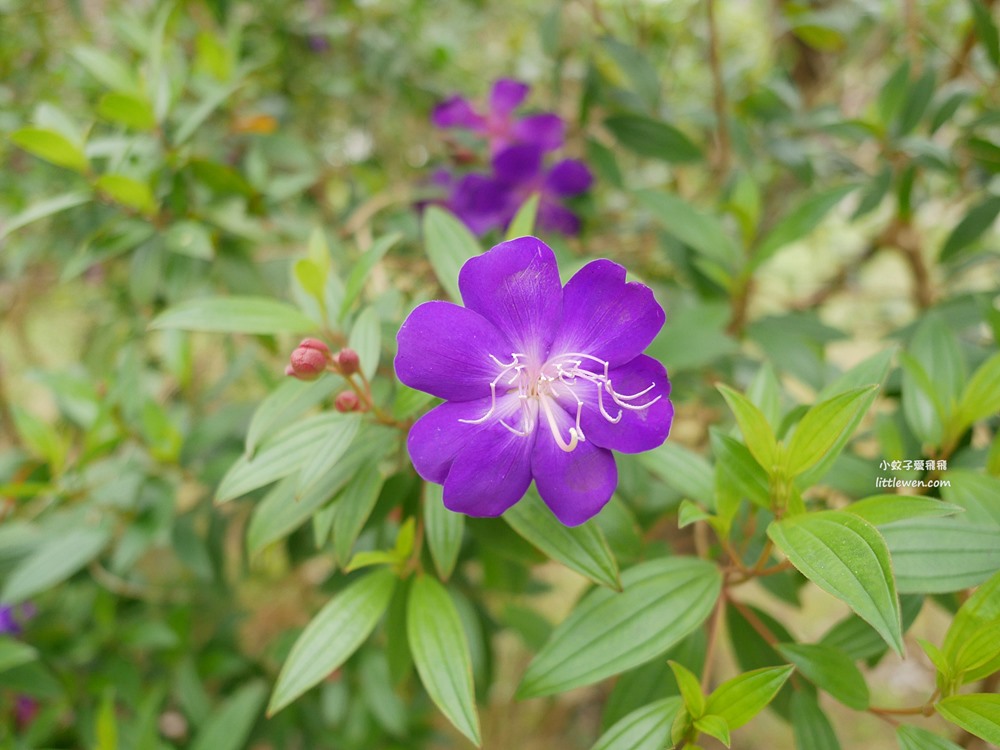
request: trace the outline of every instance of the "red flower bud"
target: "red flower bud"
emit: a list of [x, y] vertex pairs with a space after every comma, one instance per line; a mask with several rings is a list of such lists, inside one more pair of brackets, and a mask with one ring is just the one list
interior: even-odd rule
[[305, 338], [300, 344], [298, 348], [304, 348], [316, 350], [326, 354], [330, 353], [329, 347], [322, 341], [314, 338]]
[[292, 352], [290, 359], [290, 363], [286, 368], [285, 373], [301, 380], [313, 380], [317, 378], [325, 371], [327, 364], [327, 354], [317, 348], [306, 346], [301, 346]]
[[344, 348], [336, 355], [336, 363], [341, 373], [346, 376], [352, 375], [358, 372], [360, 367], [360, 361], [357, 352], [349, 348]]
[[338, 394], [335, 400], [335, 407], [338, 412], [347, 413], [358, 410], [359, 404], [359, 400], [357, 394], [352, 391], [345, 391]]

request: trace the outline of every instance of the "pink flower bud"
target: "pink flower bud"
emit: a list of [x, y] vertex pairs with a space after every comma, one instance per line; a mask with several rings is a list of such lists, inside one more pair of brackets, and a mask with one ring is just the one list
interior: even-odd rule
[[330, 353], [329, 347], [322, 341], [314, 338], [307, 338], [302, 340], [298, 348], [304, 348], [316, 350], [326, 354]]
[[317, 378], [325, 371], [327, 364], [327, 354], [316, 348], [301, 346], [292, 352], [290, 359], [290, 365], [284, 370], [287, 374], [302, 380], [313, 380]]
[[352, 391], [344, 391], [337, 395], [335, 402], [335, 407], [338, 412], [347, 413], [357, 411], [359, 406], [359, 400], [357, 394]]
[[341, 373], [346, 376], [352, 375], [358, 372], [360, 367], [360, 361], [357, 352], [349, 348], [344, 348], [336, 355], [336, 362]]

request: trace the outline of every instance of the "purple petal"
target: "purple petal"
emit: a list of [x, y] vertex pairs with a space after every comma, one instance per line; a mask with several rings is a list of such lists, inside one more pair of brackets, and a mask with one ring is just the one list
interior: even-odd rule
[[513, 79], [498, 79], [493, 86], [489, 102], [490, 110], [494, 113], [501, 115], [509, 114], [521, 104], [531, 89], [528, 85]]
[[508, 186], [483, 175], [470, 174], [465, 176], [455, 185], [448, 207], [477, 235], [481, 235], [492, 229], [502, 226], [507, 219], [513, 199]]
[[562, 309], [561, 283], [553, 251], [536, 237], [524, 237], [499, 244], [482, 255], [474, 257], [466, 262], [459, 274], [459, 285], [465, 305], [491, 322], [507, 337], [514, 348], [506, 351], [491, 353], [506, 362], [513, 353], [523, 353], [529, 362], [542, 362], [557, 331]]
[[580, 230], [580, 220], [573, 212], [559, 204], [543, 197], [539, 204], [537, 216], [537, 223], [540, 230], [547, 232], [557, 232], [569, 236], [576, 236]]
[[418, 474], [425, 480], [443, 484], [455, 458], [465, 447], [479, 443], [483, 432], [496, 425], [506, 432], [505, 428], [496, 424], [496, 419], [505, 418], [508, 424], [517, 424], [517, 418], [511, 415], [520, 409], [519, 399], [515, 396], [497, 399], [496, 407], [490, 420], [481, 424], [469, 424], [480, 419], [490, 411], [492, 398], [461, 402], [447, 402], [436, 407], [421, 417], [411, 428], [407, 440], [407, 445], [412, 462]]
[[548, 174], [545, 181], [545, 189], [556, 196], [565, 197], [574, 196], [587, 191], [593, 183], [593, 176], [589, 169], [580, 161], [572, 159], [566, 159], [554, 165]]
[[[618, 396], [629, 396], [646, 391], [643, 395], [633, 399], [622, 399], [624, 403], [639, 407], [650, 404], [647, 408], [630, 409], [619, 407], [606, 392], [601, 395], [605, 412], [614, 419], [621, 412], [621, 420], [614, 423], [605, 418], [600, 411], [597, 386], [580, 380], [573, 390], [584, 404], [581, 423], [587, 441], [601, 447], [625, 453], [638, 453], [656, 448], [667, 439], [673, 416], [673, 405], [669, 399], [670, 385], [665, 368], [660, 362], [646, 355], [640, 355], [628, 363], [609, 371], [610, 382]], [[560, 399], [560, 405], [575, 417], [576, 400], [565, 396]]]
[[444, 484], [444, 504], [450, 510], [480, 517], [495, 517], [501, 515], [524, 496], [531, 482], [532, 449], [536, 440], [535, 432], [523, 437], [515, 435], [495, 421], [490, 427], [482, 432], [454, 458]]
[[530, 185], [538, 180], [541, 174], [543, 154], [541, 149], [535, 144], [522, 144], [507, 147], [497, 153], [494, 157], [492, 162], [495, 176], [500, 181], [512, 186]]
[[545, 151], [550, 151], [558, 149], [563, 145], [565, 137], [565, 123], [558, 115], [548, 113], [525, 117], [519, 120], [513, 125], [513, 137], [520, 142], [533, 144]]
[[557, 340], [552, 345], [552, 353], [577, 352], [590, 354], [608, 362], [612, 368], [625, 364], [643, 352], [662, 327], [666, 316], [649, 288], [636, 282], [625, 283], [626, 269], [610, 260], [602, 259], [587, 264], [568, 281], [563, 293], [564, 315]]
[[449, 302], [432, 301], [421, 304], [410, 313], [397, 334], [398, 350], [394, 363], [397, 375], [404, 384], [450, 401], [470, 401], [490, 396], [490, 384], [501, 368], [490, 358], [490, 354], [503, 358], [509, 357], [511, 345], [497, 329], [476, 312]]
[[[557, 445], [546, 424], [538, 426], [532, 461], [532, 471], [539, 494], [561, 523], [567, 526], [575, 526], [585, 522], [598, 513], [610, 499], [617, 485], [617, 469], [611, 452], [590, 442], [579, 443], [572, 451], [566, 452]], [[565, 440], [574, 421], [563, 409], [555, 408], [552, 414]]]
[[431, 118], [434, 125], [441, 128], [464, 128], [474, 130], [483, 129], [485, 122], [484, 118], [476, 113], [469, 101], [461, 97], [456, 96], [446, 100], [435, 107]]

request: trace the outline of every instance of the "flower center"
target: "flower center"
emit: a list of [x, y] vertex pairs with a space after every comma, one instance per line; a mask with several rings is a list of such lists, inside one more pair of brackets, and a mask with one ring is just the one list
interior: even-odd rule
[[[510, 424], [503, 418], [498, 418], [499, 423], [512, 433], [520, 437], [527, 437], [535, 431], [539, 410], [543, 415], [555, 442], [563, 451], [572, 452], [580, 442], [586, 442], [581, 422], [585, 396], [596, 397], [598, 411], [605, 420], [613, 424], [619, 423], [625, 410], [643, 411], [661, 399], [661, 394], [643, 403], [634, 403], [655, 388], [655, 382], [636, 393], [625, 395], [616, 391], [609, 372], [609, 363], [589, 354], [570, 352], [552, 357], [540, 366], [532, 364], [526, 354], [512, 353], [510, 362], [504, 362], [492, 354], [488, 355], [501, 370], [490, 384], [490, 407], [482, 417], [474, 420], [458, 420], [468, 424], [483, 424], [497, 412], [497, 397], [516, 393], [519, 400], [519, 425]], [[575, 422], [568, 430], [568, 440], [559, 424], [562, 407], [556, 402], [560, 399], [569, 400], [575, 403]], [[614, 416], [608, 411], [605, 397], [618, 409]]]

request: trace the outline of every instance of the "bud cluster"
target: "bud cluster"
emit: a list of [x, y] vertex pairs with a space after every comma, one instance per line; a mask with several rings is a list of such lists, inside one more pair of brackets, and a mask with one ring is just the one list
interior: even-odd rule
[[[285, 369], [285, 374], [300, 380], [310, 381], [319, 378], [326, 370], [338, 373], [350, 381], [353, 376], [360, 372], [360, 358], [355, 350], [344, 347], [334, 355], [324, 342], [313, 338], [305, 338], [291, 354], [289, 363]], [[335, 408], [340, 412], [345, 413], [366, 409], [364, 404], [354, 390], [341, 392], [335, 399]]]

